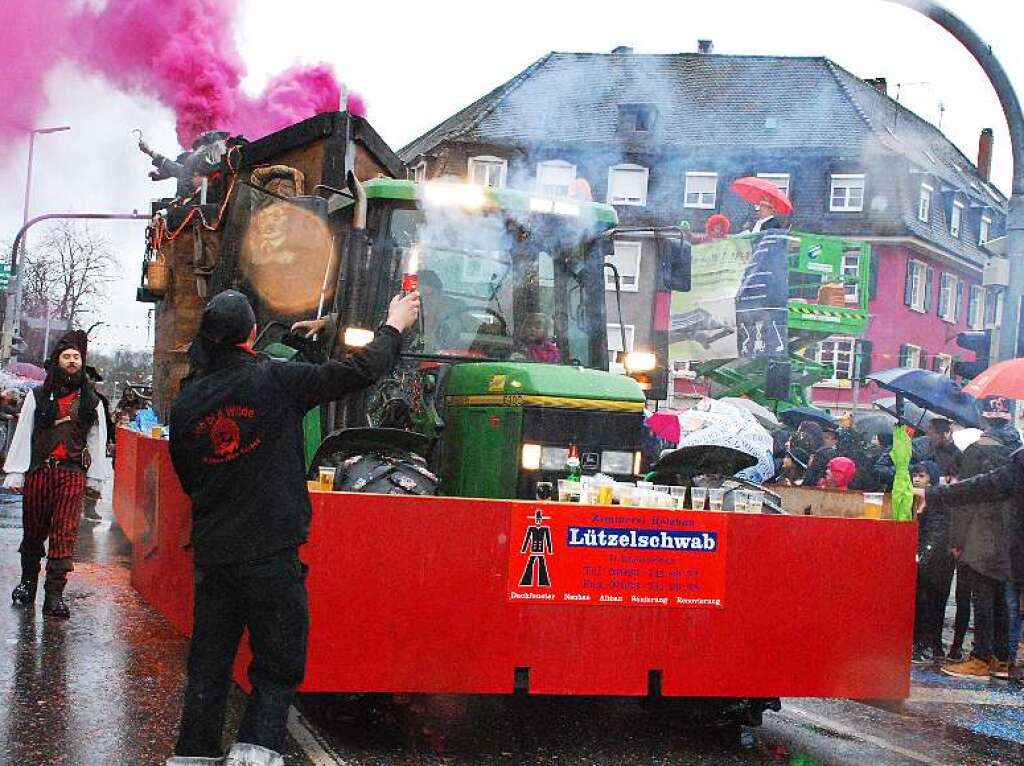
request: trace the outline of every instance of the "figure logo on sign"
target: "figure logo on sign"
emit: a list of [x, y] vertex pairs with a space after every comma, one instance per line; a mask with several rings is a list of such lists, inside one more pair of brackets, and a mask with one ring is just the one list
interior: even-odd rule
[[519, 582], [519, 587], [533, 587], [535, 578], [537, 587], [551, 587], [545, 556], [553, 553], [551, 528], [541, 522], [551, 519], [543, 515], [541, 510], [537, 509], [533, 517], [535, 523], [527, 528], [521, 547], [520, 554], [530, 554]]

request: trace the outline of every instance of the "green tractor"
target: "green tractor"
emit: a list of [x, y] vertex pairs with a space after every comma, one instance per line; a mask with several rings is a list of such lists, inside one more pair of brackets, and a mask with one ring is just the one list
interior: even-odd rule
[[[420, 324], [405, 337], [400, 360], [392, 374], [361, 395], [309, 414], [305, 427], [311, 479], [321, 464], [337, 466], [335, 489], [380, 492], [499, 498], [542, 498], [564, 472], [570, 446], [577, 447], [584, 473], [605, 473], [622, 481], [639, 473], [645, 396], [635, 379], [608, 372], [606, 279], [617, 285], [617, 274], [604, 262], [617, 216], [612, 207], [588, 201], [546, 198], [519, 191], [441, 182], [418, 183], [380, 178], [360, 184], [350, 177], [350, 195], [336, 195], [324, 213], [331, 232], [344, 242], [333, 303], [337, 330], [313, 345], [287, 333], [287, 317], [265, 332], [258, 345], [273, 357], [316, 359], [347, 354], [366, 343], [385, 316], [390, 298], [404, 289], [418, 289], [423, 297]], [[268, 200], [270, 204], [295, 205], [284, 198]], [[262, 192], [250, 187], [244, 191], [259, 198]]]

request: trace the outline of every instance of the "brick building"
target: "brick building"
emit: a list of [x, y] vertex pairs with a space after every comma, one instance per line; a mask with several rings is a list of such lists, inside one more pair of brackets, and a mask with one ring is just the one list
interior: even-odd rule
[[[947, 370], [960, 350], [952, 337], [960, 330], [993, 326], [998, 315], [999, 286], [985, 283], [985, 265], [993, 257], [982, 244], [1004, 232], [1006, 198], [988, 181], [992, 131], [982, 133], [978, 166], [962, 154], [938, 129], [886, 96], [884, 79], [864, 81], [825, 57], [718, 56], [707, 52], [643, 56], [619, 47], [610, 54], [551, 53], [400, 150], [412, 178], [460, 177], [475, 183], [533, 189], [550, 194], [570, 194], [584, 178], [595, 199], [615, 205], [623, 226], [673, 225], [685, 219], [699, 232], [710, 215], [720, 212], [730, 217], [735, 232], [750, 218], [751, 208], [728, 189], [732, 179], [761, 174], [787, 191], [796, 208], [788, 222], [797, 230], [862, 238], [871, 243], [872, 274], [869, 328], [862, 338], [832, 337], [807, 351], [832, 368], [834, 378], [814, 388], [813, 399], [824, 406], [848, 406], [854, 375], [904, 364]], [[654, 300], [660, 271], [654, 242], [642, 237], [618, 237], [613, 258], [623, 277], [623, 322], [627, 328], [627, 344], [639, 349], [650, 345]], [[608, 336], [613, 349], [621, 343], [617, 325]], [[858, 266], [853, 255], [848, 268], [855, 274]], [[862, 402], [875, 394], [864, 390]], [[610, 322], [616, 314], [609, 301]]]

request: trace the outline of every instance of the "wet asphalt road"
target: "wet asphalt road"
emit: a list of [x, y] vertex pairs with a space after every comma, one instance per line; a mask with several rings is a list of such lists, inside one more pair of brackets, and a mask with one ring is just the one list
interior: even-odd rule
[[[900, 714], [845, 700], [785, 700], [781, 713], [766, 713], [763, 727], [741, 730], [698, 730], [679, 705], [650, 706], [639, 700], [466, 697], [359, 698], [311, 695], [299, 699], [285, 758], [288, 766], [385, 766], [545, 764], [552, 766], [656, 766], [672, 764], [771, 764], [793, 766], [864, 764], [963, 764], [970, 766], [1024, 764], [1024, 692], [999, 683], [957, 682], [933, 672], [914, 670], [912, 696]], [[73, 614], [67, 623], [44, 620], [38, 610], [13, 609], [5, 599], [19, 576], [16, 548], [20, 538], [19, 498], [0, 494], [0, 583], [5, 601], [0, 608], [0, 763], [5, 766], [145, 766], [160, 764], [174, 746], [187, 643], [130, 589], [127, 543], [109, 523], [81, 527], [76, 567], [66, 591]], [[236, 690], [230, 705], [228, 731], [234, 730], [244, 698]], [[101, 506], [101, 514], [110, 519], [110, 508]]]

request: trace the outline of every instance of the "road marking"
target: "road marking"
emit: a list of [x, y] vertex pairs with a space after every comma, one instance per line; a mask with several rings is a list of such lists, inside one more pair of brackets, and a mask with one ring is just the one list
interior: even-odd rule
[[786, 717], [786, 713], [801, 717], [818, 727], [829, 730], [839, 735], [856, 739], [921, 763], [933, 766], [941, 766], [943, 762], [937, 761], [930, 757], [894, 744], [888, 741], [862, 732], [838, 722], [794, 707], [787, 703], [780, 712], [772, 715]]
[[986, 690], [950, 689], [931, 687], [912, 687], [911, 695], [906, 702], [935, 703], [1013, 707], [1024, 707], [1024, 695]]
[[299, 712], [293, 706], [289, 708], [287, 729], [289, 733], [301, 748], [313, 766], [349, 766], [348, 762], [343, 760], [319, 737], [315, 734], [310, 726]]

